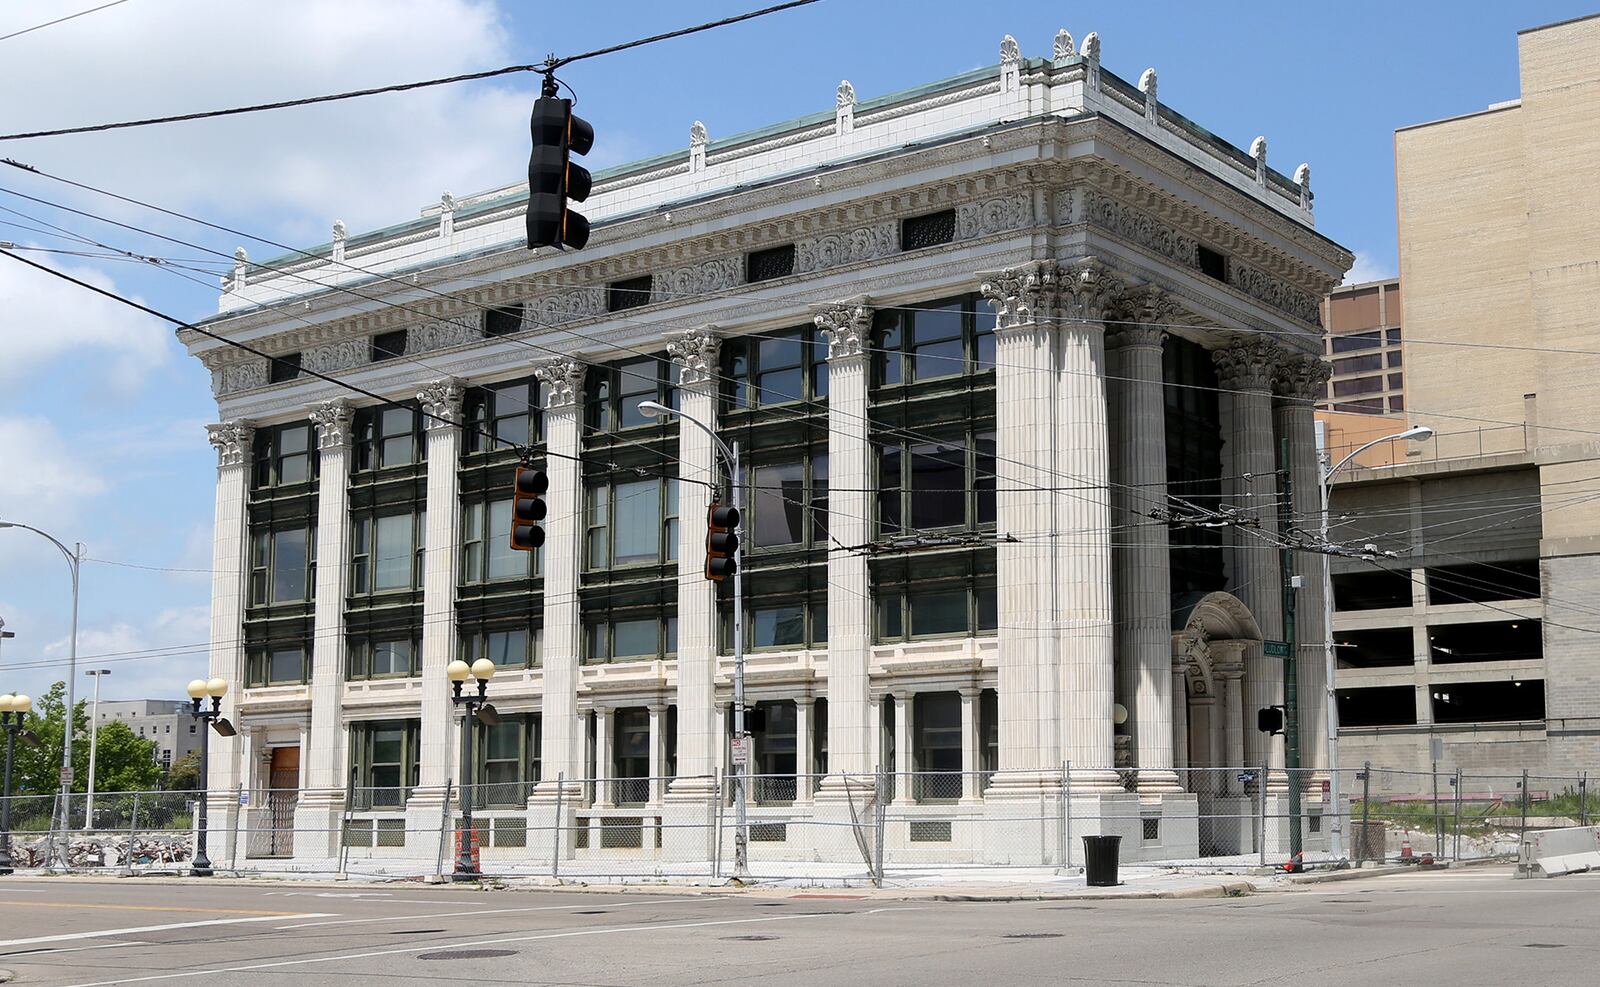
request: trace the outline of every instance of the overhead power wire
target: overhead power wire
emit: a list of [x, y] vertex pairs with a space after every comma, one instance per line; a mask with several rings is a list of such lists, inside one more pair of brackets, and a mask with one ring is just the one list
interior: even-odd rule
[[0, 36], [0, 41], [5, 41], [72, 20], [125, 3], [128, 0], [112, 0], [98, 6], [60, 17]]
[[97, 124], [0, 135], [0, 140], [18, 140], [101, 132], [254, 113], [341, 101], [381, 94], [395, 93], [530, 72], [547, 73], [577, 61], [705, 31], [814, 3], [819, 0], [791, 0], [783, 3], [701, 24], [563, 57], [553, 56], [542, 63], [512, 65], [476, 72], [337, 93], [228, 108]]

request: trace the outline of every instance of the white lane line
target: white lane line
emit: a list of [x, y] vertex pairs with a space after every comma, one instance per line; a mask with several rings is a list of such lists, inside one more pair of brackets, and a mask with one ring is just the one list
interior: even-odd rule
[[[273, 921], [282, 921], [283, 915], [256, 916], [233, 919], [219, 919], [128, 928], [99, 930], [0, 941], [0, 953], [20, 946], [88, 939], [97, 939], [106, 937], [227, 925]], [[303, 917], [310, 918], [333, 917], [338, 913], [306, 913]]]
[[459, 949], [580, 937], [641, 932], [661, 932], [700, 928], [770, 923], [869, 914], [900, 910], [891, 908], [879, 908], [861, 912], [829, 912], [665, 924], [603, 927], [469, 941], [447, 944], [414, 945], [392, 949], [286, 960], [236, 966], [192, 970], [139, 977], [75, 984], [68, 987], [113, 987], [117, 985], [281, 968], [294, 966], [346, 961], [419, 953], [439, 949]]
[[[426, 920], [439, 918], [578, 909], [592, 909], [601, 903], [590, 902], [566, 905], [476, 909], [471, 911], [430, 913], [302, 923], [277, 927], [276, 931], [284, 931], [332, 926]], [[671, 904], [693, 901], [713, 900], [711, 897], [695, 896], [676, 896], [678, 897], [616, 903], [604, 903], [603, 907], [608, 910], [647, 904]], [[726, 896], [714, 896], [714, 900], [720, 900]]]
[[136, 940], [123, 941], [86, 946], [52, 948], [35, 950], [23, 950], [13, 953], [0, 954], [7, 959], [28, 959], [56, 954], [132, 946], [139, 946], [150, 945], [150, 943]]

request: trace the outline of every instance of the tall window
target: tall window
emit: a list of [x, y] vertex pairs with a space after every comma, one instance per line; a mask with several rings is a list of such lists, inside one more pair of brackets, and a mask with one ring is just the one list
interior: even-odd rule
[[418, 406], [402, 405], [358, 409], [355, 418], [354, 470], [361, 471], [381, 469], [422, 462], [424, 449], [422, 417]]
[[415, 720], [358, 721], [350, 726], [351, 771], [353, 804], [354, 808], [401, 808], [405, 803], [409, 788], [417, 784], [419, 721]]
[[541, 780], [540, 713], [503, 715], [497, 725], [481, 727], [477, 777], [478, 790], [474, 794], [474, 802], [478, 807], [524, 808], [533, 786]]
[[677, 618], [675, 613], [666, 613], [657, 608], [614, 612], [603, 617], [586, 618], [584, 626], [584, 660], [589, 663], [653, 659], [675, 654], [677, 649]]
[[669, 361], [660, 357], [639, 357], [590, 368], [586, 384], [587, 406], [586, 422], [591, 431], [606, 432], [622, 430], [656, 423], [656, 419], [647, 416], [638, 408], [645, 400], [655, 401], [676, 408], [676, 394], [671, 382]]
[[394, 514], [369, 514], [357, 518], [353, 527], [351, 555], [351, 592], [356, 595], [422, 588], [425, 521], [426, 511]]
[[[747, 650], [790, 650], [825, 647], [828, 639], [828, 610], [825, 595], [818, 594], [810, 597], [757, 597], [747, 603], [744, 622]], [[724, 618], [722, 640], [724, 652], [731, 651], [731, 619]]]
[[914, 757], [913, 762], [916, 773], [913, 794], [919, 801], [943, 801], [959, 799], [962, 793], [962, 723], [960, 694], [956, 692], [920, 693], [913, 698]]
[[250, 601], [255, 606], [310, 600], [314, 585], [315, 557], [315, 532], [310, 525], [274, 529], [258, 528], [252, 531]]
[[779, 333], [731, 338], [723, 342], [721, 349], [724, 405], [729, 409], [763, 407], [825, 398], [827, 394], [827, 346], [817, 329], [808, 326]]
[[587, 569], [594, 570], [633, 565], [665, 563], [677, 559], [678, 521], [677, 482], [653, 477], [646, 479], [597, 484], [588, 489], [586, 548]]
[[744, 531], [752, 533], [751, 547], [759, 549], [801, 545], [825, 545], [827, 541], [828, 459], [826, 453], [816, 453], [808, 460], [757, 465], [750, 472], [749, 518], [743, 525]]
[[507, 498], [487, 501], [477, 500], [464, 503], [462, 515], [462, 582], [470, 584], [528, 578], [535, 573], [542, 571], [543, 548], [528, 553], [510, 548], [511, 513], [512, 501]]
[[648, 708], [639, 707], [617, 709], [613, 716], [613, 761], [611, 768], [614, 781], [612, 797], [617, 804], [640, 804], [650, 801], [650, 775], [649, 766], [650, 732]]
[[459, 658], [470, 663], [486, 656], [500, 669], [517, 669], [538, 667], [541, 663], [543, 634], [542, 627], [525, 622], [514, 625], [499, 625], [465, 631], [461, 636]]
[[467, 452], [489, 452], [516, 447], [523, 447], [543, 441], [543, 421], [541, 411], [543, 404], [542, 386], [535, 377], [472, 388], [468, 391], [464, 404], [466, 424], [465, 447]]
[[973, 294], [938, 302], [879, 311], [875, 317], [875, 382], [879, 385], [899, 385], [938, 378], [991, 371], [994, 367], [994, 314], [978, 295]]
[[994, 634], [998, 627], [996, 584], [989, 578], [960, 582], [931, 581], [915, 582], [902, 587], [880, 586], [875, 595], [877, 615], [877, 640], [885, 643], [920, 639]]
[[351, 680], [408, 677], [420, 674], [421, 641], [414, 632], [389, 632], [351, 637], [348, 643], [347, 678]]
[[246, 678], [248, 687], [260, 687], [306, 683], [310, 677], [310, 650], [303, 641], [280, 641], [247, 647], [246, 659]]
[[293, 485], [308, 482], [314, 478], [316, 465], [312, 429], [310, 423], [296, 423], [259, 429], [255, 435], [254, 452], [253, 484], [256, 489]]
[[996, 523], [995, 481], [995, 431], [974, 431], [946, 442], [927, 442], [893, 438], [879, 445], [879, 535], [889, 538], [911, 532], [954, 528], [973, 530]]
[[758, 703], [757, 708], [763, 714], [764, 728], [754, 733], [755, 758], [753, 792], [758, 803], [791, 803], [796, 797], [796, 773], [798, 768], [797, 745], [798, 734], [796, 704], [791, 700]]

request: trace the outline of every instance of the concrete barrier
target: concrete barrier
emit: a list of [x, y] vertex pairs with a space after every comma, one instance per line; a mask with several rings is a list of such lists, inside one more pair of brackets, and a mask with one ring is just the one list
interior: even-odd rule
[[1516, 877], [1529, 878], [1540, 876], [1552, 877], [1570, 873], [1600, 869], [1600, 827], [1571, 827], [1530, 832], [1524, 835], [1519, 851]]

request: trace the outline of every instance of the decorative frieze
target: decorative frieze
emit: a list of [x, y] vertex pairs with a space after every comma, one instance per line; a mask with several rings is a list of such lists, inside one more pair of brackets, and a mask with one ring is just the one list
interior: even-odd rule
[[1253, 335], [1237, 339], [1225, 346], [1212, 351], [1212, 357], [1218, 372], [1219, 383], [1224, 389], [1233, 390], [1266, 391], [1271, 388], [1274, 373], [1284, 357], [1284, 351], [1273, 339], [1264, 335]]
[[[1100, 227], [1190, 268], [1196, 268], [1198, 240], [1098, 190], [1085, 188], [1081, 194], [1081, 220]], [[1058, 202], [1058, 224], [1067, 225], [1073, 221], [1070, 197], [1060, 196]]]
[[219, 396], [252, 389], [267, 385], [269, 378], [269, 360], [252, 358], [243, 362], [221, 366], [213, 377], [213, 392]]
[[890, 222], [796, 240], [794, 274], [803, 274], [870, 260], [898, 253], [898, 223]]
[[1248, 295], [1307, 323], [1320, 324], [1320, 307], [1316, 297], [1281, 280], [1242, 263], [1230, 263], [1229, 282]]
[[1009, 231], [1030, 225], [1032, 221], [1032, 196], [1025, 192], [1016, 192], [1008, 195], [989, 199], [981, 202], [965, 203], [957, 207], [957, 222], [956, 239], [965, 239]]
[[743, 282], [743, 256], [724, 256], [709, 259], [698, 263], [655, 273], [653, 277], [653, 297], [668, 300], [694, 300], [696, 296], [721, 292], [740, 286]]
[[545, 387], [545, 409], [561, 409], [575, 406], [581, 398], [585, 365], [575, 360], [560, 357], [556, 357], [536, 365], [534, 373]]
[[241, 466], [248, 462], [252, 455], [253, 449], [254, 426], [239, 419], [206, 426], [209, 441], [217, 452], [219, 468]]
[[461, 382], [452, 378], [443, 378], [426, 383], [415, 395], [425, 415], [424, 427], [429, 431], [460, 426], [462, 419], [462, 403], [464, 392]]
[[323, 451], [347, 448], [352, 440], [353, 409], [348, 399], [337, 398], [318, 403], [312, 408], [309, 417], [316, 431], [318, 449]]
[[302, 366], [306, 369], [325, 374], [346, 370], [367, 364], [371, 361], [371, 338], [363, 337], [348, 339], [306, 349], [302, 354]]
[[527, 306], [528, 317], [541, 326], [554, 326], [571, 321], [603, 315], [607, 311], [604, 287], [594, 286], [559, 292], [534, 299]]
[[429, 322], [407, 327], [407, 353], [425, 352], [473, 342], [484, 338], [480, 318], [475, 314], [450, 320]]
[[667, 353], [678, 369], [678, 386], [683, 387], [699, 386], [716, 380], [718, 373], [718, 356], [720, 345], [720, 337], [713, 325], [667, 334]]
[[813, 322], [828, 345], [828, 361], [864, 358], [869, 351], [873, 311], [865, 295], [815, 308]]

